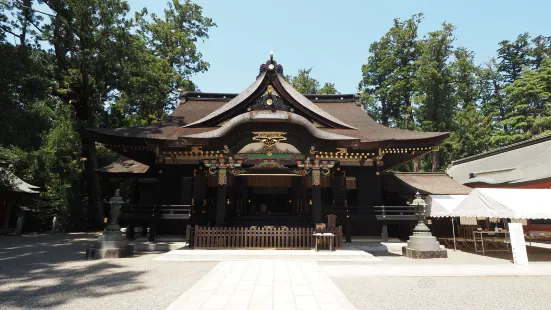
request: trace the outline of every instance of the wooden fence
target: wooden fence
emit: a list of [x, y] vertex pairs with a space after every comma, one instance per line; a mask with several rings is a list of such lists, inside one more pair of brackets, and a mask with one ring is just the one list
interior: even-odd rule
[[[194, 248], [199, 249], [209, 249], [236, 248], [247, 249], [265, 248], [284, 249], [309, 249], [315, 247], [314, 228], [273, 228], [265, 227], [261, 228], [241, 227], [205, 227], [195, 226], [194, 243]], [[332, 231], [327, 231], [335, 234], [333, 248], [342, 248], [342, 226], [338, 226]], [[323, 238], [319, 245], [321, 248], [328, 247], [328, 238]]]
[[472, 239], [473, 237], [473, 231], [475, 231], [477, 230], [477, 226], [475, 225], [457, 225], [457, 236], [460, 237], [464, 238], [468, 238]]

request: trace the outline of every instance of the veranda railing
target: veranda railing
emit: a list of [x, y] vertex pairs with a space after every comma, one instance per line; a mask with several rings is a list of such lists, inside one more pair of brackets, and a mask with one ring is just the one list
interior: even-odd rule
[[[252, 227], [207, 227], [195, 226], [194, 248], [199, 249], [211, 249], [234, 248], [249, 249], [264, 248], [287, 249], [309, 249], [315, 247], [314, 228], [299, 228], [271, 227], [254, 228]], [[337, 248], [342, 248], [342, 227], [338, 225], [335, 229], [326, 231], [335, 234], [333, 247]], [[319, 246], [324, 247], [328, 247], [328, 238], [324, 238]]]

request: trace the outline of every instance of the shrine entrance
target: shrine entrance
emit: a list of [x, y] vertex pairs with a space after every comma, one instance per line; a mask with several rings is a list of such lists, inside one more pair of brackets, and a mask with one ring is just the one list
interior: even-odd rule
[[[234, 177], [232, 195], [229, 199], [231, 205], [235, 204], [235, 212], [229, 212], [229, 222], [231, 226], [263, 226], [267, 225], [299, 227], [310, 227], [312, 224], [312, 219], [308, 202], [310, 198], [307, 194], [305, 188], [305, 177], [298, 175], [285, 175], [264, 174], [260, 175], [243, 175]], [[235, 203], [231, 203], [232, 199]]]

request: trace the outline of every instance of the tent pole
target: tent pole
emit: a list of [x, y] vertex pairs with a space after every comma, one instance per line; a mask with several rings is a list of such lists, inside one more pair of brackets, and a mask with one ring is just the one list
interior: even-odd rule
[[456, 240], [455, 231], [454, 218], [452, 215], [451, 219], [452, 225], [453, 236], [454, 242], [454, 251], [458, 250], [456, 248]]

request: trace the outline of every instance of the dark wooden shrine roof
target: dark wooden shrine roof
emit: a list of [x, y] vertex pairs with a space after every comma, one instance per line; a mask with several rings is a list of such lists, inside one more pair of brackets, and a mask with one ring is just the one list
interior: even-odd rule
[[[339, 128], [318, 128], [324, 131], [336, 134], [357, 138], [364, 142], [423, 140], [442, 140], [450, 134], [443, 132], [419, 132], [386, 127], [376, 122], [352, 99], [355, 95], [306, 95], [313, 105], [339, 120], [356, 128], [357, 129]], [[235, 94], [189, 93], [185, 95], [184, 102], [177, 107], [169, 117], [159, 123], [144, 127], [92, 129], [97, 133], [111, 136], [158, 139], [166, 139], [170, 140], [189, 135], [215, 130], [220, 127], [184, 127], [200, 120], [225, 105], [230, 98], [237, 96]], [[227, 98], [220, 98], [222, 95]]]
[[430, 194], [439, 195], [468, 195], [473, 189], [465, 186], [454, 180], [444, 173], [421, 172], [417, 173], [397, 172], [387, 172], [382, 175], [382, 180], [387, 190], [401, 194], [408, 195], [414, 195], [417, 191], [421, 194], [426, 195]]
[[102, 167], [96, 170], [101, 174], [108, 174], [127, 175], [144, 174], [149, 168], [149, 166], [144, 164], [128, 158], [124, 156], [122, 156], [114, 162], [109, 165]]

